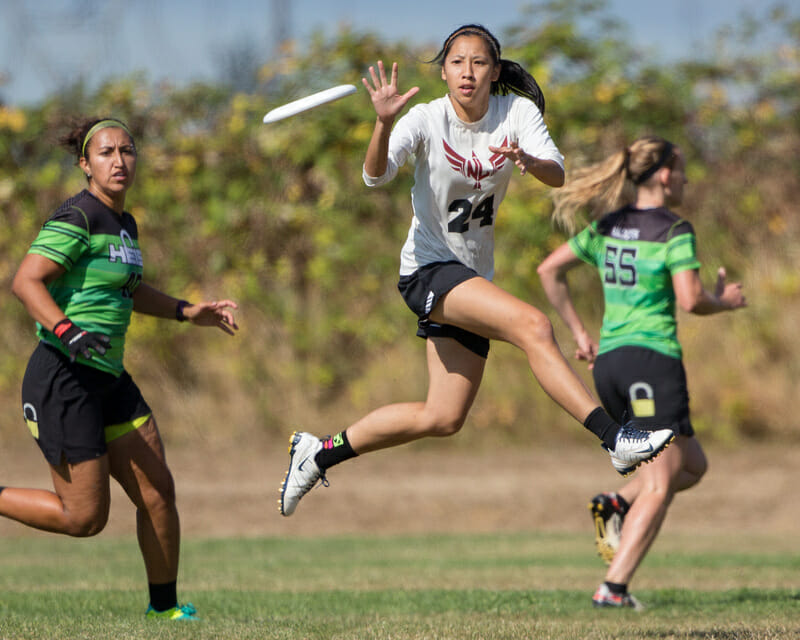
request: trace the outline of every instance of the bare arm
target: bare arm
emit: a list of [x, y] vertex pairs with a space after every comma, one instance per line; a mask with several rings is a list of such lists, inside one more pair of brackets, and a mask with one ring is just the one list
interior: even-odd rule
[[372, 65], [369, 69], [371, 82], [362, 77], [362, 82], [367, 90], [373, 103], [377, 117], [375, 127], [367, 151], [364, 164], [364, 168], [367, 175], [376, 178], [384, 175], [387, 169], [388, 163], [389, 138], [394, 120], [410, 99], [419, 91], [418, 87], [414, 87], [404, 94], [400, 94], [397, 87], [398, 75], [398, 66], [396, 62], [392, 64], [391, 80], [388, 81], [382, 60], [377, 62], [378, 74]]
[[598, 345], [589, 335], [575, 308], [571, 296], [567, 279], [567, 272], [582, 263], [568, 244], [564, 243], [547, 257], [537, 269], [544, 290], [550, 302], [572, 333], [577, 345], [575, 357], [580, 360], [586, 360], [592, 366], [597, 354]]
[[14, 278], [11, 289], [13, 294], [21, 301], [32, 318], [48, 330], [52, 330], [55, 325], [66, 317], [64, 313], [55, 302], [47, 289], [46, 285], [64, 273], [65, 269], [54, 261], [37, 254], [27, 254], [23, 260]]
[[746, 306], [746, 300], [743, 294], [741, 283], [726, 283], [726, 272], [724, 268], [719, 268], [716, 285], [713, 293], [705, 289], [701, 281], [697, 270], [686, 270], [673, 275], [672, 280], [677, 302], [682, 309], [690, 313], [701, 315], [708, 315], [725, 311], [732, 310]]
[[556, 161], [539, 159], [527, 153], [515, 143], [508, 146], [500, 147], [489, 146], [489, 150], [495, 153], [500, 153], [513, 161], [520, 170], [521, 175], [530, 174], [546, 185], [557, 188], [563, 186], [565, 179], [565, 174], [563, 169]]
[[[234, 330], [238, 329], [232, 311], [238, 308], [235, 302], [227, 300], [191, 304], [187, 303], [182, 308], [182, 315], [184, 319], [196, 325], [217, 327], [230, 335], [234, 335]], [[160, 291], [145, 283], [141, 283], [136, 289], [133, 296], [134, 308], [136, 312], [161, 318], [178, 319], [177, 309], [179, 300]]]

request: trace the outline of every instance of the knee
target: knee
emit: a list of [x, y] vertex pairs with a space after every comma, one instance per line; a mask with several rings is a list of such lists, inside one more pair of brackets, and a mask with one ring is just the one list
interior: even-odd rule
[[699, 483], [708, 470], [708, 463], [706, 457], [701, 455], [698, 459], [694, 460], [692, 464], [685, 467], [683, 471], [685, 478], [679, 487], [679, 490], [683, 490], [694, 486]]
[[446, 437], [454, 435], [460, 431], [466, 419], [466, 414], [457, 413], [447, 415], [439, 414], [431, 419], [427, 428], [428, 434], [433, 437]]
[[106, 525], [108, 520], [109, 510], [107, 506], [105, 507], [98, 505], [97, 507], [81, 514], [72, 514], [68, 521], [65, 533], [70, 536], [75, 537], [92, 537], [102, 532]]
[[708, 471], [708, 462], [704, 455], [693, 470], [692, 468], [689, 472], [693, 472], [696, 477], [698, 482]]
[[522, 343], [532, 348], [544, 344], [552, 344], [555, 340], [553, 326], [548, 317], [543, 313], [534, 307], [530, 306], [518, 324], [517, 329], [520, 333]]

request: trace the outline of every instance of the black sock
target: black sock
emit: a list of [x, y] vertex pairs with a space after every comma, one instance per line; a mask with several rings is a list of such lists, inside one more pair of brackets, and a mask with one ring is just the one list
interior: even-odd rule
[[157, 584], [149, 583], [150, 604], [157, 612], [162, 612], [177, 606], [177, 596], [176, 581], [163, 584]]
[[621, 515], [626, 515], [630, 508], [630, 504], [619, 494], [615, 494], [616, 498], [620, 511]]
[[323, 448], [319, 451], [315, 457], [315, 461], [321, 470], [324, 471], [332, 466], [357, 456], [358, 455], [352, 448], [347, 438], [346, 431], [343, 431], [338, 434], [323, 441]]
[[627, 594], [627, 584], [623, 584], [606, 581], [605, 584], [611, 593], [618, 595], [623, 595]]
[[610, 417], [602, 407], [596, 407], [587, 417], [584, 422], [584, 426], [598, 437], [609, 449], [613, 451], [615, 447], [617, 434], [621, 427]]

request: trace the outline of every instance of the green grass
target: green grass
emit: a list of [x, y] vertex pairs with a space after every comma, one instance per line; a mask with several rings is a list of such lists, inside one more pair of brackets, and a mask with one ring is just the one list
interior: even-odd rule
[[181, 597], [197, 605], [203, 622], [182, 624], [144, 620], [146, 597], [143, 571], [135, 541], [109, 538], [74, 540], [42, 535], [0, 542], [0, 638], [186, 638], [421, 639], [496, 639], [501, 638], [711, 640], [800, 638], [800, 556], [792, 539], [774, 536], [734, 538], [663, 536], [636, 576], [633, 591], [649, 608], [644, 612], [593, 610], [589, 597], [605, 571], [585, 535], [528, 533], [497, 535], [219, 540], [189, 540], [184, 543], [180, 584]]

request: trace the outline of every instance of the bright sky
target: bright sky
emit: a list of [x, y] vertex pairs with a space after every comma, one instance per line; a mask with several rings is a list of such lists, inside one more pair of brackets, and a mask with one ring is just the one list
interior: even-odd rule
[[[189, 80], [215, 80], [221, 73], [220, 57], [238, 42], [251, 43], [267, 58], [272, 50], [275, 7], [282, 3], [289, 8], [286, 20], [291, 36], [302, 46], [303, 39], [317, 29], [330, 36], [344, 23], [359, 31], [372, 31], [391, 41], [403, 40], [437, 46], [450, 31], [467, 22], [484, 23], [502, 42], [504, 29], [519, 20], [526, 0], [284, 0], [110, 0], [2, 0], [0, 7], [0, 103], [29, 104], [39, 100], [49, 92], [82, 78], [92, 83], [110, 76], [144, 70], [151, 81], [166, 79], [176, 85]], [[673, 58], [687, 58], [695, 51], [708, 51], [706, 44], [719, 26], [735, 24], [744, 10], [763, 15], [766, 6], [749, 0], [608, 0], [609, 12], [629, 25], [634, 44]]]

